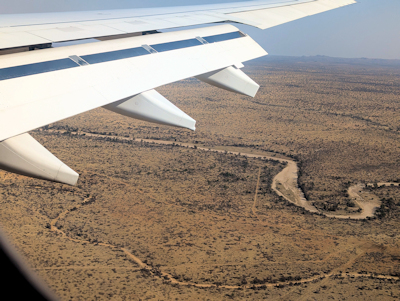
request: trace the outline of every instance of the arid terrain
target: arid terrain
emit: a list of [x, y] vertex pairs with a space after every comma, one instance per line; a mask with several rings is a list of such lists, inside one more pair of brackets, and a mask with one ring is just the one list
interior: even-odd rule
[[99, 109], [35, 130], [32, 135], [58, 157], [82, 175], [76, 187], [32, 179], [0, 171], [0, 224], [30, 266], [62, 300], [399, 300], [400, 294], [400, 62], [394, 61], [334, 59], [322, 57], [298, 58], [272, 57], [246, 64], [244, 71], [262, 86], [254, 99], [223, 91], [192, 79], [156, 89], [198, 122], [196, 132], [142, 122]]

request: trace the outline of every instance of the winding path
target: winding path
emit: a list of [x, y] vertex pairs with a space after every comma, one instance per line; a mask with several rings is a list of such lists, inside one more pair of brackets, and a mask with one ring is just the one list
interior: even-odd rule
[[[298, 176], [298, 166], [296, 162], [289, 158], [280, 158], [273, 156], [224, 150], [201, 147], [187, 143], [180, 143], [160, 140], [142, 139], [135, 139], [135, 141], [141, 141], [164, 145], [173, 145], [194, 148], [201, 150], [244, 156], [250, 158], [257, 158], [267, 160], [273, 160], [282, 163], [287, 163], [286, 167], [274, 177], [271, 188], [279, 195], [297, 206], [301, 207], [310, 212], [314, 213], [318, 213], [330, 218], [351, 219], [363, 219], [374, 216], [375, 209], [380, 206], [380, 202], [375, 200], [365, 200], [360, 194], [365, 185], [361, 184], [357, 184], [349, 187], [348, 192], [350, 197], [352, 197], [361, 210], [362, 212], [345, 214], [328, 214], [320, 211], [305, 198], [304, 194], [297, 184]], [[383, 185], [385, 183], [379, 183]]]
[[326, 214], [327, 217], [335, 218], [348, 219], [364, 219], [368, 217], [373, 217], [375, 213], [376, 208], [380, 206], [381, 202], [376, 199], [372, 197], [367, 200], [362, 196], [362, 192], [365, 187], [364, 184], [359, 183], [348, 188], [348, 194], [349, 196], [360, 209], [361, 207], [361, 212], [357, 213], [342, 215], [330, 214]]
[[[273, 156], [233, 151], [203, 147], [188, 143], [183, 143], [172, 141], [165, 141], [161, 140], [133, 138], [128, 137], [105, 135], [96, 133], [92, 133], [80, 131], [72, 131], [70, 135], [83, 136], [104, 139], [110, 139], [122, 141], [130, 141], [151, 143], [163, 145], [172, 145], [193, 148], [200, 150], [243, 156], [250, 158], [257, 158], [267, 160], [273, 160], [282, 163], [287, 163], [286, 167], [274, 177], [271, 188], [280, 196], [297, 206], [301, 207], [310, 212], [320, 214], [330, 218], [347, 219], [363, 219], [374, 216], [375, 209], [380, 206], [380, 202], [372, 198], [366, 199], [361, 196], [361, 192], [365, 185], [361, 184], [357, 184], [350, 187], [347, 192], [360, 209], [360, 212], [341, 214], [331, 214], [320, 211], [310, 202], [305, 198], [304, 194], [297, 184], [298, 176], [298, 165], [293, 159]], [[46, 131], [51, 133], [64, 134], [68, 131], [55, 130], [51, 129]], [[381, 182], [378, 186], [400, 185], [400, 183], [387, 183]], [[373, 186], [373, 184], [367, 184], [367, 186]]]
[[[184, 286], [191, 286], [201, 288], [247, 289], [259, 288], [278, 287], [288, 285], [302, 284], [325, 279], [331, 277], [366, 277], [399, 281], [400, 277], [383, 275], [352, 273], [345, 273], [339, 272], [335, 269], [328, 273], [318, 275], [308, 278], [280, 282], [256, 284], [232, 285], [222, 285], [210, 283], [198, 283], [186, 281], [180, 281], [172, 275], [162, 271], [145, 263], [127, 249], [101, 242], [93, 242], [70, 237], [56, 226], [58, 221], [64, 218], [73, 210], [75, 211], [85, 205], [90, 204], [92, 200], [90, 196], [80, 204], [59, 214], [50, 224], [50, 230], [73, 242], [80, 243], [89, 243], [122, 251], [130, 259], [143, 271], [146, 271], [156, 277], [160, 278], [169, 283]], [[280, 158], [249, 153], [242, 153], [218, 149], [212, 149], [203, 147], [199, 147], [192, 144], [156, 140], [142, 139], [134, 139], [125, 137], [113, 136], [79, 132], [79, 133], [74, 132], [71, 134], [100, 138], [109, 138], [127, 141], [127, 140], [168, 145], [174, 145], [194, 148], [202, 150], [244, 156], [251, 158], [258, 158], [278, 161], [282, 163], [286, 162], [287, 166], [273, 178], [272, 188], [277, 194], [283, 197], [287, 200], [311, 212], [318, 212], [318, 210], [305, 199], [304, 195], [297, 185], [297, 181], [298, 167], [295, 161], [288, 158]], [[363, 186], [359, 184], [349, 188], [349, 196], [355, 198], [356, 203], [363, 209], [361, 213], [357, 214], [343, 216], [335, 215], [325, 215], [329, 217], [344, 218], [353, 218], [358, 219], [373, 215], [375, 205], [364, 201], [360, 195]], [[259, 170], [252, 211], [256, 215], [256, 209], [257, 195], [261, 172], [261, 167]]]
[[297, 184], [298, 174], [298, 167], [295, 161], [287, 159], [287, 165], [285, 169], [284, 169], [274, 177], [272, 184], [272, 188], [276, 193], [284, 198], [290, 202], [311, 212], [315, 213], [319, 212], [317, 208], [312, 205], [309, 201], [307, 201], [303, 193]]

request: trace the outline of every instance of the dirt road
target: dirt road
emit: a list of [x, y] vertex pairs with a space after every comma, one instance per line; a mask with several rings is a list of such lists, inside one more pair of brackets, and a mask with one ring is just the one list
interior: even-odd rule
[[[151, 143], [165, 145], [174, 145], [184, 147], [195, 148], [199, 150], [223, 153], [230, 155], [238, 155], [250, 158], [260, 158], [266, 160], [274, 160], [283, 163], [288, 163], [286, 167], [274, 177], [271, 188], [279, 195], [297, 206], [301, 207], [310, 212], [319, 213], [331, 218], [350, 219], [363, 219], [374, 216], [375, 208], [380, 206], [380, 202], [372, 197], [361, 197], [362, 188], [366, 187], [359, 184], [349, 187], [348, 192], [349, 195], [361, 210], [360, 212], [341, 214], [328, 214], [320, 211], [307, 200], [297, 183], [298, 175], [298, 166], [296, 162], [289, 158], [281, 158], [274, 156], [256, 154], [243, 152], [231, 151], [226, 148], [209, 148], [187, 143], [182, 143], [174, 141], [169, 141], [135, 138], [97, 134], [79, 131], [80, 132], [71, 132], [71, 135], [109, 139], [124, 141], [131, 141]], [[380, 186], [400, 185], [398, 183], [386, 183], [382, 182], [377, 184]], [[62, 134], [67, 131], [51, 130], [47, 132]]]
[[[361, 274], [357, 273], [338, 273], [334, 271], [324, 274], [316, 275], [309, 278], [287, 281], [270, 283], [258, 284], [234, 285], [219, 285], [211, 283], [198, 283], [187, 281], [180, 281], [170, 274], [162, 271], [158, 268], [156, 268], [145, 263], [136, 256], [130, 251], [128, 249], [101, 242], [92, 242], [85, 240], [69, 237], [65, 232], [57, 228], [56, 224], [61, 219], [65, 218], [72, 210], [66, 210], [58, 215], [56, 218], [52, 220], [50, 224], [51, 226], [50, 230], [73, 242], [79, 243], [94, 244], [98, 246], [110, 248], [114, 249], [118, 249], [123, 252], [130, 259], [143, 271], [145, 271], [155, 277], [159, 277], [172, 284], [183, 286], [191, 286], [201, 288], [209, 288], [238, 289], [248, 289], [274, 287], [278, 287], [284, 285], [290, 285], [303, 284], [325, 279], [336, 276], [345, 277], [372, 277], [380, 279], [393, 280], [400, 281], [400, 277], [384, 275]], [[75, 211], [86, 204], [89, 198], [84, 200], [81, 204], [74, 207]], [[53, 269], [60, 269], [58, 266]], [[79, 268], [78, 266], [73, 268]]]

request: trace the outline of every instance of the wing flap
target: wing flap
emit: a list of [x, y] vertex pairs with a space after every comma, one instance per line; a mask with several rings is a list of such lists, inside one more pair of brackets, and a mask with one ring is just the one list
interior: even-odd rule
[[24, 46], [49, 43], [52, 42], [48, 40], [28, 32], [19, 32], [11, 33], [1, 32], [0, 30], [0, 49], [14, 48]]
[[117, 35], [127, 33], [112, 27], [100, 24], [96, 25], [76, 24], [64, 24], [56, 28], [42, 29], [36, 30], [32, 30], [28, 33], [41, 38], [49, 42], [57, 42], [73, 40], [80, 39], [84, 39], [89, 36], [94, 37], [106, 36]]
[[0, 49], [26, 46], [56, 42], [99, 37], [141, 32], [211, 23], [230, 22], [242, 23], [264, 29], [311, 15], [354, 3], [354, 0], [265, 0], [263, 1], [252, 1], [220, 4], [149, 9], [134, 9], [103, 11], [56, 13], [16, 15], [0, 15]]
[[279, 7], [253, 10], [249, 11], [233, 13], [227, 15], [244, 20], [241, 22], [246, 24], [247, 20], [251, 22], [255, 22], [257, 27], [264, 29], [270, 28], [278, 25], [299, 19], [308, 16], [320, 13], [351, 4], [356, 3], [354, 0], [317, 0], [311, 2], [295, 4]]

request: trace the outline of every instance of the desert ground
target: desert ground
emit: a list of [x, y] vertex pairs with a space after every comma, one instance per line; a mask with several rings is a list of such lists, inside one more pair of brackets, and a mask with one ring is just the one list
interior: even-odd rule
[[362, 59], [355, 60], [320, 57], [289, 58], [285, 57], [271, 57], [246, 64], [244, 71], [260, 84], [260, 91], [254, 99], [217, 89], [191, 78], [156, 90], [198, 121], [196, 132], [137, 121], [100, 108], [37, 130], [31, 134], [59, 158], [82, 175], [75, 187], [20, 176], [0, 171], [0, 224], [16, 248], [36, 274], [63, 300], [399, 300], [400, 293], [400, 62]]

